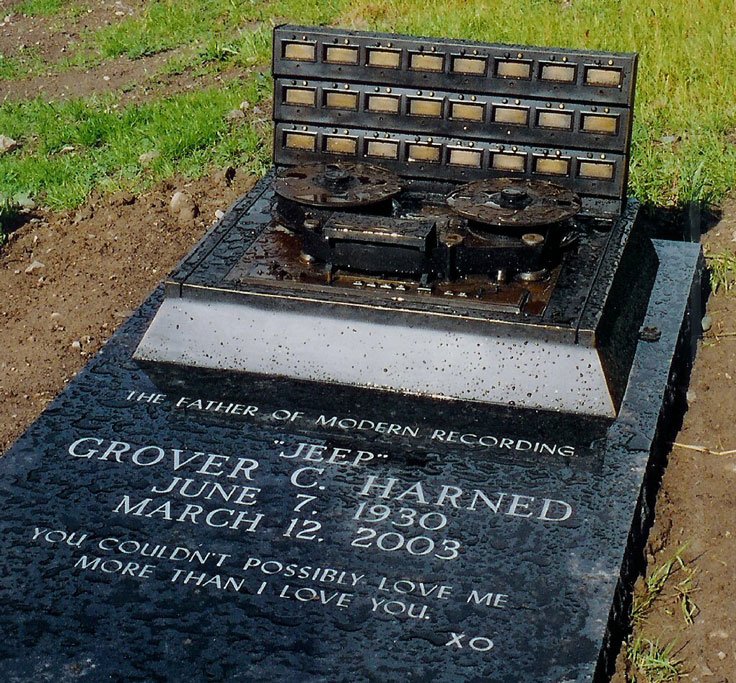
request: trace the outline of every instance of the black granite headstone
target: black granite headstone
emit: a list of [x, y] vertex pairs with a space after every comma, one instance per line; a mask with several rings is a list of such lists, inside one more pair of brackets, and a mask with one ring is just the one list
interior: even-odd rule
[[432, 400], [206, 371], [141, 366], [130, 358], [160, 299], [160, 291], [147, 302], [0, 462], [0, 668], [4, 680], [586, 681], [605, 672], [608, 633], [618, 614], [620, 578], [638, 538], [646, 469], [662, 435], [677, 348], [687, 326], [688, 300], [700, 269], [697, 246], [658, 242], [660, 266], [645, 324], [662, 332], [639, 343], [626, 396], [616, 420]]

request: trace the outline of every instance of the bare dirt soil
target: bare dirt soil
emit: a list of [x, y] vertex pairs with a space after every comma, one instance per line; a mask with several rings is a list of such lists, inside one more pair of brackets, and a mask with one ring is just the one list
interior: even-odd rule
[[[170, 181], [137, 198], [127, 193], [95, 199], [77, 211], [59, 214], [40, 212], [12, 234], [9, 242], [0, 252], [0, 450], [4, 451], [88, 360], [193, 245], [216, 218], [215, 211], [224, 210], [253, 184], [253, 178], [237, 171], [233, 179], [220, 170], [196, 182]], [[183, 218], [168, 207], [174, 192], [181, 190], [192, 196], [200, 211], [196, 218]]]

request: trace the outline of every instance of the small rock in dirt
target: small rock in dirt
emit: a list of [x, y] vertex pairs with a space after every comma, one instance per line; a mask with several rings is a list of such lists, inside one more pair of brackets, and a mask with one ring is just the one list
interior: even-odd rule
[[712, 327], [713, 322], [712, 321], [712, 317], [707, 313], [702, 319], [701, 324], [703, 332], [709, 331]]
[[[703, 661], [700, 665], [700, 671], [703, 676], [709, 677], [714, 675], [712, 669]], [[695, 681], [699, 681], [699, 678], [692, 678], [691, 680]]]
[[725, 652], [721, 651], [720, 650], [717, 654], [717, 655], [720, 660], [724, 660], [726, 657], [727, 656]]
[[61, 314], [58, 312], [52, 312], [50, 317], [51, 317], [52, 320], [57, 320], [61, 318]]
[[73, 220], [74, 224], [78, 224], [93, 217], [94, 212], [91, 206], [86, 206], [77, 211]]
[[76, 350], [81, 350], [81, 342], [78, 340], [74, 340], [71, 345], [72, 348]]
[[686, 398], [688, 405], [690, 405], [696, 400], [697, 396], [696, 392], [691, 389], [686, 392]]
[[28, 274], [32, 273], [37, 270], [45, 267], [45, 264], [37, 260], [35, 260], [25, 269], [25, 273]]
[[59, 150], [59, 154], [65, 154], [70, 153], [75, 151], [75, 147], [72, 145], [65, 145]]
[[17, 195], [14, 200], [14, 203], [23, 210], [30, 211], [34, 210], [37, 206], [36, 202], [28, 195], [22, 194], [24, 195]]
[[169, 206], [171, 213], [183, 220], [192, 220], [199, 215], [199, 207], [192, 197], [188, 193], [181, 191], [177, 191], [173, 195]]
[[229, 121], [240, 120], [245, 118], [245, 113], [240, 109], [235, 109], [228, 112], [225, 118]]
[[672, 135], [665, 135], [660, 138], [660, 141], [664, 144], [672, 144], [681, 140], [680, 136]]
[[0, 135], [0, 154], [12, 152], [20, 147], [20, 144], [15, 140], [9, 137], [4, 135]]
[[221, 219], [225, 216], [225, 212], [219, 209], [215, 211], [215, 215], [217, 219]]
[[176, 191], [172, 196], [170, 203], [170, 208], [173, 212], [177, 213], [194, 201], [189, 194], [183, 191]]
[[161, 156], [160, 152], [153, 150], [144, 153], [139, 156], [138, 160], [141, 165], [145, 167], [149, 166], [150, 164]]
[[245, 100], [240, 103], [239, 108], [241, 110], [244, 112], [248, 110], [250, 107], [250, 102], [246, 100]]

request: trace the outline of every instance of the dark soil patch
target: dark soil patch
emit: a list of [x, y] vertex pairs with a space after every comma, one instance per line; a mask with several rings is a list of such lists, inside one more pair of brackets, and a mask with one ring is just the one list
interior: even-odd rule
[[201, 90], [230, 81], [248, 78], [251, 70], [235, 68], [218, 73], [203, 73], [194, 77], [189, 72], [175, 73], [162, 73], [163, 69], [168, 61], [178, 55], [180, 51], [171, 51], [134, 59], [122, 57], [83, 70], [75, 69], [62, 71], [54, 74], [2, 82], [8, 90], [3, 97], [3, 102], [18, 101], [40, 97], [47, 101], [55, 101], [74, 98], [81, 98], [115, 93], [118, 105], [123, 106], [134, 103], [138, 104], [184, 92]]
[[149, 78], [130, 79], [125, 86], [121, 86], [122, 92], [118, 98], [118, 102], [121, 107], [133, 104], [140, 104], [164, 97], [169, 97], [186, 92], [199, 91], [216, 86], [223, 86], [234, 81], [239, 81], [243, 82], [249, 78], [253, 72], [262, 68], [246, 69], [234, 67], [218, 72], [208, 72], [193, 76], [188, 72], [168, 74], [159, 73]]
[[134, 60], [124, 57], [109, 61], [84, 70], [72, 69], [55, 73], [6, 82], [7, 91], [3, 98], [4, 102], [28, 99], [41, 96], [47, 101], [100, 95], [137, 86], [155, 78], [163, 65], [167, 62], [171, 55], [166, 53], [161, 53]]
[[[115, 23], [137, 13], [144, 4], [143, 0], [128, 0], [112, 2], [90, 2], [85, 10], [78, 14], [60, 20], [60, 16], [27, 16], [13, 13], [18, 3], [10, 3], [0, 9], [0, 21], [4, 24], [0, 28], [0, 53], [9, 57], [17, 57], [28, 49], [43, 59], [45, 63], [51, 65], [67, 57], [84, 33]], [[2, 21], [9, 15], [9, 22]]]

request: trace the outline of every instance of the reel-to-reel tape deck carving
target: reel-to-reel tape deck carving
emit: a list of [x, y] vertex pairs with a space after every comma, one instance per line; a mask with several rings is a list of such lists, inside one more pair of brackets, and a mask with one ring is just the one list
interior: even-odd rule
[[628, 54], [571, 51], [382, 35], [334, 29], [283, 26], [274, 31], [274, 171], [236, 205], [168, 279], [164, 303], [135, 354], [137, 358], [458, 399], [611, 416], [615, 415], [622, 397], [656, 269], [653, 245], [633, 227], [638, 204], [625, 198], [637, 56]]

